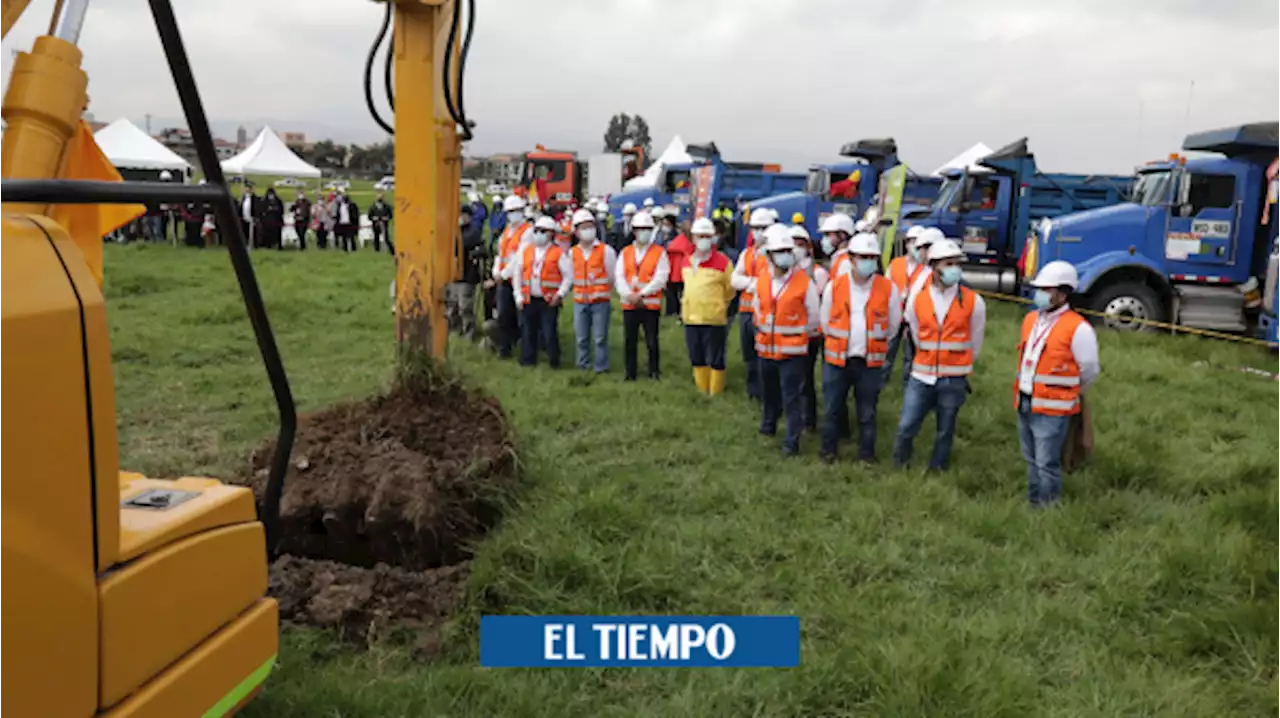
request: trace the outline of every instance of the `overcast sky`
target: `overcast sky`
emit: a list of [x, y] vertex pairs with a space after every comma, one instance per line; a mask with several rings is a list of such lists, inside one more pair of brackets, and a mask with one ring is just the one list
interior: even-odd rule
[[[1027, 135], [1043, 170], [1078, 172], [1121, 172], [1177, 149], [1186, 131], [1277, 118], [1280, 101], [1280, 5], [1274, 0], [878, 0], [477, 0], [480, 15], [467, 74], [467, 111], [479, 125], [467, 154], [528, 150], [535, 144], [598, 152], [608, 119], [616, 111], [639, 113], [649, 121], [657, 153], [677, 133], [688, 142], [715, 141], [729, 160], [782, 162], [789, 170], [832, 159], [842, 143], [865, 137], [894, 136], [905, 161], [927, 172], [979, 140], [994, 148]], [[331, 131], [339, 140], [368, 141], [381, 135], [365, 111], [361, 85], [365, 56], [381, 20], [381, 7], [361, 0], [174, 0], [207, 111], [214, 123], [270, 121], [277, 130]], [[93, 0], [80, 41], [90, 79], [91, 111], [101, 121], [128, 116], [141, 126], [149, 112], [153, 129], [182, 115], [144, 0]], [[36, 0], [3, 44], [6, 84], [14, 50], [26, 50], [45, 25], [54, 0]]]

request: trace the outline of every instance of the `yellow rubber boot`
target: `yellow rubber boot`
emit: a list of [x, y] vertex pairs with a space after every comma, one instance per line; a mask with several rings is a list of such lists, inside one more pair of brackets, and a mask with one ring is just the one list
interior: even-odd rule
[[710, 370], [709, 387], [709, 394], [713, 396], [723, 393], [725, 385], [725, 370]]
[[694, 377], [696, 386], [699, 392], [704, 394], [709, 392], [711, 379], [711, 369], [706, 366], [693, 368]]

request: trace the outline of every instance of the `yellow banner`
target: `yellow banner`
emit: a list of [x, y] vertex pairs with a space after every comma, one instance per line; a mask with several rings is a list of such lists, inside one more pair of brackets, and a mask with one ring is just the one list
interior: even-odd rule
[[900, 164], [881, 175], [879, 194], [881, 199], [879, 216], [882, 220], [886, 219], [891, 220], [889, 224], [880, 228], [880, 237], [883, 250], [883, 259], [886, 266], [893, 256], [894, 247], [908, 169], [906, 165]]

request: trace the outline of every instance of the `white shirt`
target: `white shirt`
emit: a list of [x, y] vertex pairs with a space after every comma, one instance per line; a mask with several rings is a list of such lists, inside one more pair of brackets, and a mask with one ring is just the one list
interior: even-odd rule
[[[743, 251], [739, 256], [731, 276], [731, 285], [734, 289], [739, 291], [750, 288], [755, 282], [755, 276], [748, 274], [746, 266], [747, 251]], [[759, 254], [756, 252], [752, 252], [753, 256]]]
[[343, 224], [351, 224], [350, 213], [349, 211], [350, 205], [346, 202], [339, 200], [338, 207], [338, 214], [339, 216], [338, 223]]
[[637, 270], [637, 282], [640, 267], [649, 252], [659, 252], [660, 256], [653, 276], [649, 283], [639, 288], [632, 287], [626, 275], [626, 262], [617, 261], [614, 274], [615, 288], [621, 297], [634, 292], [643, 296], [656, 294], [664, 289], [668, 280], [670, 272], [670, 264], [665, 250], [649, 242], [642, 251], [638, 244], [632, 244], [635, 249], [635, 263]]
[[242, 216], [245, 221], [250, 221], [253, 219], [252, 214], [252, 196], [246, 193], [242, 200]]
[[931, 283], [933, 273], [931, 268], [925, 266], [909, 287], [907, 300], [907, 304], [913, 304], [915, 297], [923, 288]]
[[[523, 250], [517, 253], [510, 265], [502, 270], [502, 279], [511, 279], [517, 303], [523, 303], [523, 259], [525, 255]], [[543, 290], [540, 279], [545, 257], [552, 244], [541, 247], [533, 246], [534, 264], [532, 270], [533, 281], [530, 288], [530, 297], [543, 298]], [[561, 276], [561, 282], [555, 295], [562, 300], [572, 288], [573, 274], [573, 265], [572, 260], [567, 253], [561, 252], [557, 263]]]
[[[851, 320], [847, 345], [847, 357], [866, 357], [866, 322], [855, 320], [859, 317], [865, 317], [865, 308], [870, 296], [872, 283], [870, 278], [859, 282], [854, 275], [849, 284], [849, 299]], [[888, 336], [892, 337], [896, 335], [900, 327], [902, 319], [901, 303], [897, 288], [891, 284], [888, 314]], [[825, 334], [829, 326], [831, 309], [834, 300], [834, 283], [829, 283], [823, 293], [821, 307], [821, 323]]]
[[[804, 299], [806, 314], [806, 334], [812, 334], [821, 326], [821, 304], [819, 295], [814, 282], [810, 281], [807, 287]], [[772, 275], [771, 287], [772, 295], [775, 300], [783, 291], [790, 279], [798, 272], [804, 272], [796, 267], [779, 276], [775, 271]], [[756, 302], [755, 320], [758, 326], [763, 324], [759, 311], [760, 303]]]
[[[1064, 305], [1050, 312], [1040, 311], [1020, 358], [1018, 383], [1020, 392], [1029, 395], [1033, 393], [1034, 375], [1049, 334], [1057, 320], [1061, 318], [1069, 309], [1069, 305]], [[1099, 352], [1096, 332], [1089, 321], [1080, 323], [1073, 334], [1071, 342], [1071, 350], [1080, 369], [1081, 394], [1100, 372]]]
[[830, 274], [826, 268], [819, 264], [816, 264], [811, 255], [800, 262], [799, 267], [807, 273], [808, 273], [816, 285], [816, 290], [820, 297], [830, 280]]
[[[980, 354], [984, 338], [986, 317], [985, 303], [981, 295], [973, 293], [974, 304], [970, 318], [970, 340], [973, 360], [975, 365]], [[941, 326], [953, 302], [957, 296], [959, 285], [940, 289], [935, 282], [929, 282], [927, 287], [934, 305], [936, 322]], [[912, 334], [913, 341], [919, 346], [919, 322], [915, 309], [917, 292], [913, 292], [907, 304], [904, 316]], [[936, 384], [937, 377], [912, 370], [912, 377], [930, 386]]]

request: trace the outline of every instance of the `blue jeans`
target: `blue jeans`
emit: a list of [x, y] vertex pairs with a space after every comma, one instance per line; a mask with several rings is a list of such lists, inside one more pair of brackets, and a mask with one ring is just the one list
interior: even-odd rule
[[867, 367], [864, 358], [848, 358], [844, 367], [835, 366], [823, 361], [823, 379], [825, 411], [821, 437], [821, 454], [835, 457], [839, 440], [845, 436], [848, 418], [847, 397], [851, 388], [854, 394], [859, 431], [858, 452], [859, 459], [874, 460], [876, 440], [876, 413], [878, 398], [881, 387], [880, 367]]
[[709, 366], [713, 370], [721, 371], [725, 369], [726, 354], [725, 350], [727, 331], [727, 326], [721, 325], [685, 325], [685, 337], [691, 365], [695, 367]]
[[915, 353], [915, 349], [908, 325], [904, 321], [897, 334], [889, 338], [885, 362], [881, 370], [882, 374], [882, 385], [887, 386], [891, 377], [893, 365], [900, 344], [903, 351], [902, 376], [902, 383], [904, 390], [908, 382]]
[[559, 306], [553, 307], [542, 298], [532, 297], [529, 303], [524, 305], [521, 311], [522, 322], [521, 327], [522, 336], [520, 344], [521, 356], [519, 363], [523, 366], [534, 366], [537, 362], [537, 353], [540, 347], [546, 352], [548, 364], [553, 369], [558, 369], [560, 362], [560, 349], [558, 339], [558, 324]]
[[739, 328], [741, 352], [746, 371], [746, 386], [749, 398], [758, 400], [762, 399], [761, 375], [760, 362], [757, 358], [755, 347], [755, 337], [756, 333], [753, 314], [749, 311], [740, 312]]
[[1018, 430], [1022, 455], [1027, 464], [1028, 492], [1029, 502], [1034, 506], [1053, 503], [1059, 498], [1061, 491], [1061, 455], [1071, 417], [1031, 413], [1028, 400], [1022, 399], [1018, 412]]
[[959, 412], [966, 399], [968, 388], [967, 377], [940, 377], [934, 386], [930, 386], [913, 377], [908, 380], [904, 394], [901, 414], [893, 449], [894, 464], [899, 467], [906, 465], [911, 458], [914, 439], [919, 432], [926, 416], [930, 410], [935, 410], [937, 415], [937, 431], [929, 468], [935, 470], [946, 469], [951, 451]]
[[609, 370], [608, 330], [612, 309], [610, 301], [590, 304], [574, 303], [574, 325], [576, 344], [576, 364], [579, 369], [585, 370], [592, 367], [591, 347], [594, 346], [594, 369], [598, 374]]
[[790, 456], [798, 453], [800, 436], [803, 426], [803, 396], [804, 374], [808, 359], [804, 355], [780, 360], [758, 359], [763, 395], [763, 409], [760, 433], [771, 436], [776, 434], [778, 421], [784, 410], [786, 417], [786, 434], [783, 441], [783, 453]]

